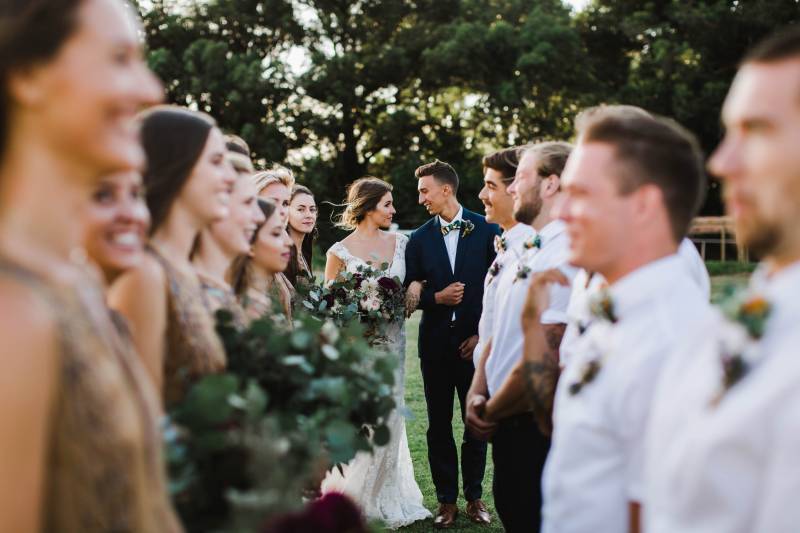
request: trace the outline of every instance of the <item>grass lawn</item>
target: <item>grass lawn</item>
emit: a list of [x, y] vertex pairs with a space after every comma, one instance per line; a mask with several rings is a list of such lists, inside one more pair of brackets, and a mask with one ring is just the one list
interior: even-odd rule
[[[406, 398], [407, 406], [413, 415], [413, 419], [407, 421], [407, 433], [417, 481], [424, 496], [425, 505], [434, 513], [437, 503], [427, 459], [426, 431], [427, 427], [426, 409], [416, 343], [421, 312], [416, 312], [407, 323], [406, 390]], [[454, 531], [466, 531], [483, 532], [504, 531], [495, 513], [491, 491], [492, 470], [491, 447], [488, 453], [483, 497], [493, 515], [493, 524], [489, 527], [482, 527], [472, 524], [466, 517], [464, 513], [465, 502], [461, 498], [459, 502], [460, 514]], [[741, 273], [728, 275], [716, 276], [712, 278], [712, 300], [716, 299], [725, 285], [734, 284], [740, 285], [746, 283], [749, 274]], [[429, 532], [433, 530], [432, 519], [402, 529], [403, 532]], [[458, 416], [454, 416], [454, 434], [458, 445], [463, 431], [463, 424]], [[453, 413], [460, 413], [456, 400]]]

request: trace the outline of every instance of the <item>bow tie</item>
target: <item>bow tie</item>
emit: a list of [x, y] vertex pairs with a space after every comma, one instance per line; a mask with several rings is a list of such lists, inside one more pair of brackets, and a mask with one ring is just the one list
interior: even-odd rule
[[461, 229], [463, 224], [462, 220], [457, 220], [447, 225], [440, 228], [443, 236], [447, 236], [451, 231], [456, 231]]

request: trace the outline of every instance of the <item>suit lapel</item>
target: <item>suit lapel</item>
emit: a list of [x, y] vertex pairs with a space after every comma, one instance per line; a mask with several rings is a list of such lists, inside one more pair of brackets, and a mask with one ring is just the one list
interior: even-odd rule
[[[471, 241], [470, 236], [464, 237], [464, 229], [462, 228], [459, 233], [455, 265], [454, 276], [457, 280], [467, 255], [467, 250]], [[465, 209], [463, 209], [462, 220], [465, 221], [471, 220], [470, 214], [472, 213]]]

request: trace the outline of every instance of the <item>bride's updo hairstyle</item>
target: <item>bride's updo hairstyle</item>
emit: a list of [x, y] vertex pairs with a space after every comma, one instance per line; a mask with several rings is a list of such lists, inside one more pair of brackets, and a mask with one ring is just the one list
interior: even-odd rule
[[147, 166], [143, 179], [146, 190], [146, 202], [151, 214], [152, 223], [150, 230], [151, 236], [166, 219], [173, 204], [191, 175], [194, 168], [204, 150], [210, 133], [216, 126], [214, 119], [207, 114], [175, 106], [159, 106], [144, 113], [142, 117], [141, 139], [147, 158]]
[[354, 181], [348, 188], [347, 198], [345, 204], [345, 210], [335, 219], [335, 225], [342, 229], [350, 231], [355, 230], [359, 223], [363, 221], [368, 213], [376, 209], [382, 198], [389, 192], [393, 190], [392, 185], [385, 181], [375, 177], [367, 176]]
[[8, 90], [9, 76], [13, 73], [34, 65], [46, 62], [54, 58], [61, 48], [77, 27], [77, 12], [84, 0], [3, 0], [0, 4], [0, 157], [4, 156], [12, 114]]

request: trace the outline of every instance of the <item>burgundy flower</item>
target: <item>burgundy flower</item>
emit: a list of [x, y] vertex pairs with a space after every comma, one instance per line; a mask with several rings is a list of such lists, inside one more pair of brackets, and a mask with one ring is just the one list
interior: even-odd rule
[[379, 286], [384, 289], [388, 291], [393, 292], [397, 291], [401, 288], [394, 279], [387, 277], [381, 277], [378, 281]]
[[356, 290], [360, 289], [364, 279], [361, 273], [355, 273], [353, 277], [355, 281], [355, 288]]
[[330, 293], [326, 293], [322, 298], [322, 300], [326, 302], [327, 306], [327, 310], [328, 309], [332, 308], [335, 302], [334, 294]]
[[281, 516], [269, 521], [262, 530], [262, 533], [284, 533], [305, 531], [317, 533], [367, 533], [366, 526], [359, 510], [351, 500], [343, 494], [335, 493], [328, 493], [321, 498], [309, 504], [301, 511]]

